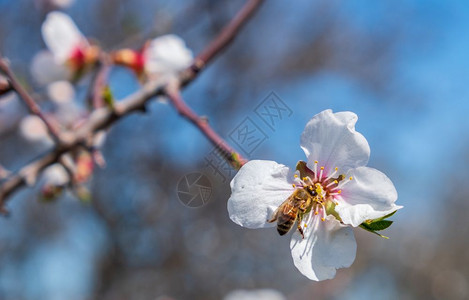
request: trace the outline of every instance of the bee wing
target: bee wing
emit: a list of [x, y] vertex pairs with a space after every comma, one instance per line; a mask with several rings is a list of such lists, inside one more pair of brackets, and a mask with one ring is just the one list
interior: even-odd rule
[[286, 204], [290, 202], [291, 200], [289, 196], [277, 209], [276, 209], [271, 218], [266, 222], [272, 223], [278, 220], [279, 215], [284, 214], [284, 212]]

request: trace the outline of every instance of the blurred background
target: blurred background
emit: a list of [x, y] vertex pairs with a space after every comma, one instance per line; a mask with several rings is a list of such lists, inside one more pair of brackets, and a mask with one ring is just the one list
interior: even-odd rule
[[[283, 1], [269, 0], [236, 40], [184, 93], [185, 99], [196, 112], [209, 118], [213, 128], [241, 151], [230, 139], [233, 131], [248, 117], [266, 137], [247, 155], [249, 159], [270, 159], [291, 166], [305, 157], [299, 146], [299, 137], [307, 121], [315, 114], [328, 108], [338, 111], [349, 110], [359, 114], [357, 128], [368, 140], [372, 151], [369, 165], [384, 172], [392, 179], [399, 193], [398, 204], [405, 207], [391, 218], [396, 221], [384, 234], [391, 238], [386, 240], [362, 230], [355, 230], [358, 246], [356, 262], [349, 268], [338, 270], [335, 280], [313, 282], [302, 276], [293, 265], [289, 248], [289, 237], [279, 237], [275, 230], [246, 230], [231, 222], [225, 209], [230, 193], [229, 180], [235, 173], [224, 170], [217, 174], [207, 163], [212, 151], [210, 143], [168, 104], [153, 101], [147, 114], [135, 114], [119, 122], [109, 133], [103, 148], [108, 167], [96, 170], [89, 184], [93, 199], [86, 205], [67, 192], [54, 203], [41, 203], [38, 199], [39, 187], [22, 189], [9, 202], [10, 218], [0, 218], [0, 299], [243, 299], [234, 290], [269, 289], [281, 299], [433, 299], [469, 299], [469, 226], [468, 217], [469, 140], [467, 116], [469, 112], [469, 2], [461, 0], [346, 0]], [[240, 0], [169, 1], [117, 0], [0, 0], [0, 52], [11, 60], [12, 67], [46, 110], [50, 108], [51, 89], [30, 73], [32, 60], [45, 47], [39, 27], [49, 9], [60, 8], [71, 16], [85, 35], [94, 38], [106, 51], [126, 47], [140, 48], [146, 39], [169, 33], [179, 34], [196, 55], [245, 2]], [[25, 138], [20, 125], [27, 112], [15, 95], [7, 94], [0, 101], [0, 164], [14, 171], [49, 148], [49, 144]], [[178, 199], [177, 184], [184, 174], [199, 172], [207, 176], [213, 189], [209, 203], [197, 209], [184, 206]], [[276, 120], [275, 126], [267, 126], [255, 111], [273, 92], [292, 112]], [[129, 70], [115, 67], [111, 75], [111, 88], [117, 98], [123, 98], [139, 88], [139, 83]], [[83, 107], [89, 78], [83, 78], [71, 92], [76, 106]]]

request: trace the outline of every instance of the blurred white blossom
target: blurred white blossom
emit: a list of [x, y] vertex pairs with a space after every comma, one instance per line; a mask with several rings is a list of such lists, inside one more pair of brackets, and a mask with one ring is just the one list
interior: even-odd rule
[[47, 47], [52, 53], [55, 60], [58, 64], [66, 64], [75, 74], [80, 72], [85, 67], [90, 64], [94, 63], [97, 59], [99, 52], [98, 48], [90, 45], [85, 37], [77, 27], [72, 19], [67, 15], [58, 11], [53, 11], [48, 14], [42, 26], [42, 35]]
[[70, 181], [70, 177], [66, 169], [60, 164], [56, 163], [46, 168], [42, 174], [40, 182], [41, 186], [40, 190], [41, 200], [48, 202], [56, 200], [62, 194], [65, 187]]
[[21, 121], [19, 125], [19, 130], [22, 137], [29, 142], [42, 146], [49, 146], [53, 144], [52, 140], [49, 136], [46, 125], [44, 123], [38, 116], [32, 115], [26, 115]]
[[222, 300], [286, 300], [286, 298], [283, 294], [278, 291], [271, 289], [256, 289], [252, 290], [236, 290], [232, 291], [225, 296]]
[[67, 172], [64, 167], [60, 164], [56, 163], [46, 168], [43, 173], [42, 176], [43, 183], [46, 184], [56, 186], [62, 186], [68, 183], [69, 181], [69, 176]]
[[69, 7], [76, 2], [74, 1], [76, 0], [34, 0], [34, 1], [38, 8], [48, 9], [51, 8], [60, 9], [64, 9]]
[[66, 8], [72, 5], [75, 1], [76, 0], [50, 0], [51, 3], [56, 6], [60, 8]]
[[44, 41], [49, 49], [53, 54], [57, 62], [64, 63], [74, 55], [74, 52], [79, 51], [89, 46], [89, 45], [86, 39], [70, 17], [62, 12], [55, 11], [48, 14], [42, 26], [42, 33]]
[[187, 48], [185, 42], [179, 37], [173, 34], [169, 34], [167, 35], [161, 36], [152, 40], [149, 45], [143, 52], [145, 63], [145, 70], [147, 74], [154, 75], [160, 75], [175, 74], [190, 66], [193, 60], [193, 55], [191, 50]]
[[40, 85], [46, 85], [50, 83], [72, 77], [72, 71], [62, 64], [58, 63], [51, 52], [46, 50], [42, 50], [35, 55], [31, 63], [30, 70], [32, 76], [36, 82]]
[[73, 86], [70, 82], [66, 81], [58, 81], [48, 85], [47, 90], [47, 94], [49, 98], [56, 106], [54, 115], [57, 121], [64, 126], [68, 128], [72, 128], [75, 123], [84, 113], [83, 109], [76, 103], [75, 98], [75, 90]]
[[51, 100], [58, 105], [64, 104], [72, 102], [75, 98], [75, 90], [73, 86], [70, 82], [63, 80], [61, 81], [53, 82], [47, 86], [47, 93], [49, 97], [50, 101]]
[[142, 50], [139, 51], [127, 49], [123, 49], [116, 52], [113, 56], [115, 63], [123, 65], [133, 69], [140, 78], [146, 77], [146, 79], [155, 79], [164, 76], [174, 76], [179, 72], [190, 66], [193, 60], [193, 55], [191, 50], [187, 48], [185, 42], [179, 37], [173, 34], [168, 34], [156, 38], [146, 43]]
[[2, 133], [10, 130], [16, 125], [20, 118], [22, 108], [17, 96], [14, 92], [10, 92], [6, 94], [1, 96], [0, 97], [0, 133]]

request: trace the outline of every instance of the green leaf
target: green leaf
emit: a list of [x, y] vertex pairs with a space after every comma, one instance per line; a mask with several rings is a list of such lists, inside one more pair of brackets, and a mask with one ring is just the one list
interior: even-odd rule
[[389, 237], [382, 235], [379, 233], [375, 231], [369, 227], [367, 226], [370, 226], [365, 223], [362, 223], [360, 226], [360, 228], [364, 229], [381, 237], [387, 239], [389, 239]]
[[[385, 219], [390, 217], [395, 214], [397, 210], [389, 214], [379, 218], [375, 219], [370, 219], [363, 222], [362, 224], [369, 224], [367, 225], [371, 224], [385, 220]], [[386, 227], [386, 228], [390, 226], [390, 224]], [[392, 225], [392, 223], [390, 220], [389, 223], [390, 221]]]
[[394, 221], [385, 220], [381, 220], [368, 224], [366, 224], [366, 226], [374, 231], [380, 231], [385, 229], [389, 227], [393, 222]]
[[372, 221], [380, 221], [388, 218], [394, 215], [397, 211], [397, 210], [393, 212], [380, 218], [375, 219]]
[[114, 98], [111, 90], [109, 86], [107, 84], [103, 90], [103, 94], [102, 96], [105, 103], [108, 107], [109, 108], [112, 110], [114, 109]]

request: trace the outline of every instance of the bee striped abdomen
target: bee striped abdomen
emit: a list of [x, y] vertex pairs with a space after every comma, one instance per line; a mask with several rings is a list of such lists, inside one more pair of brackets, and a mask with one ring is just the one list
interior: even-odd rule
[[283, 209], [281, 214], [279, 214], [277, 221], [277, 230], [280, 235], [284, 235], [290, 231], [296, 220], [298, 211], [294, 206], [290, 205], [286, 205]]
[[289, 232], [289, 231], [292, 227], [294, 223], [294, 219], [287, 219], [283, 221], [285, 222], [281, 222], [280, 218], [279, 218], [277, 226], [277, 230], [280, 235], [284, 235]]

